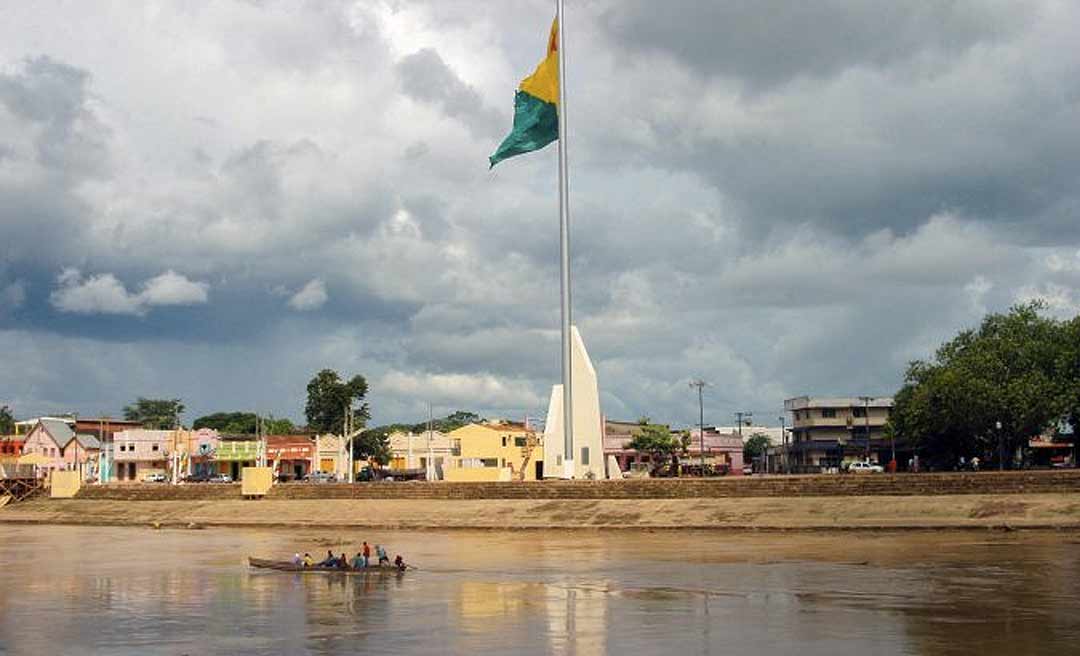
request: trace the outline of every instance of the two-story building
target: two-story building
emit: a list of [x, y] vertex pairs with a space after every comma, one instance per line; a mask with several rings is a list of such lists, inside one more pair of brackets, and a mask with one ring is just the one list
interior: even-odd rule
[[418, 433], [397, 431], [389, 434], [388, 439], [391, 452], [390, 470], [423, 470], [430, 473], [429, 478], [433, 480], [440, 480], [444, 478], [444, 472], [451, 458], [461, 455], [457, 443], [446, 433], [435, 431]]
[[109, 468], [109, 481], [130, 482], [139, 482], [145, 480], [150, 474], [161, 474], [171, 477], [172, 469], [171, 459], [178, 448], [179, 436], [176, 430], [153, 430], [137, 428], [117, 432], [111, 436], [111, 464]]
[[215, 458], [220, 473], [229, 475], [235, 481], [240, 481], [243, 468], [256, 466], [262, 454], [262, 441], [249, 435], [236, 436], [232, 435], [221, 435], [216, 451]]
[[80, 471], [85, 478], [97, 477], [98, 463], [98, 456], [101, 446], [99, 441], [93, 435], [77, 434], [73, 429], [73, 425], [61, 419], [42, 419], [27, 433], [23, 448], [24, 454], [38, 454], [48, 459], [47, 463], [38, 468], [38, 472], [46, 474], [51, 471]]
[[884, 465], [890, 461], [892, 446], [886, 438], [884, 429], [893, 405], [893, 399], [889, 397], [815, 397], [803, 396], [785, 400], [785, 411], [791, 414], [791, 441], [788, 447], [788, 457], [794, 468], [801, 471], [817, 471], [841, 467], [845, 464], [866, 459]]
[[315, 443], [310, 435], [275, 435], [266, 437], [267, 463], [274, 471], [276, 475], [298, 480], [302, 479], [312, 471], [312, 466], [315, 456]]
[[544, 471], [542, 437], [522, 424], [510, 422], [496, 423], [475, 423], [466, 425], [448, 433], [451, 450], [459, 451], [460, 455], [450, 457], [444, 470], [444, 480], [454, 481], [543, 480]]

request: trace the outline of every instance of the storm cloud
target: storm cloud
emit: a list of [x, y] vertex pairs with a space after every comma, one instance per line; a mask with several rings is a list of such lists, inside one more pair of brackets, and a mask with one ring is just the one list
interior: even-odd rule
[[[502, 416], [541, 415], [558, 374], [558, 226], [554, 147], [487, 169], [487, 158], [510, 127], [514, 88], [543, 56], [552, 10], [547, 2], [237, 2], [162, 4], [155, 12], [131, 12], [127, 3], [25, 3], [8, 9], [0, 26], [0, 351], [18, 376], [0, 380], [0, 400], [21, 415], [63, 411], [115, 414], [136, 396], [181, 397], [192, 414], [247, 409], [301, 418], [305, 383], [322, 366], [369, 377], [374, 422], [416, 419], [461, 408]], [[726, 424], [737, 409], [774, 423], [786, 395], [892, 394], [909, 359], [927, 357], [942, 339], [1013, 303], [1039, 297], [1060, 317], [1080, 311], [1080, 55], [1074, 39], [1080, 9], [1056, 1], [826, 2], [656, 2], [602, 0], [568, 8], [566, 31], [575, 319], [597, 366], [606, 415], [684, 423], [697, 417], [689, 379], [706, 378], [706, 421]]]

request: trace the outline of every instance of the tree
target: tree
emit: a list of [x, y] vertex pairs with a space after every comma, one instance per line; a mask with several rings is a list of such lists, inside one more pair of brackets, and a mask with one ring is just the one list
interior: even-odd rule
[[192, 425], [194, 429], [208, 428], [227, 434], [256, 434], [257, 422], [257, 417], [254, 413], [246, 412], [220, 412], [197, 418]]
[[364, 431], [352, 441], [353, 460], [360, 460], [369, 459], [384, 467], [391, 461], [391, 451], [387, 432], [379, 429], [372, 429]]
[[175, 428], [178, 424], [178, 418], [184, 411], [184, 406], [180, 399], [149, 399], [140, 396], [135, 403], [122, 409], [126, 420], [140, 422], [144, 428], [162, 430]]
[[760, 457], [766, 454], [770, 444], [768, 436], [762, 433], [755, 433], [750, 435], [744, 444], [743, 451], [743, 457], [746, 462], [752, 462], [755, 458]]
[[653, 475], [660, 475], [664, 468], [670, 462], [669, 475], [677, 476], [679, 472], [679, 457], [686, 454], [690, 443], [690, 433], [685, 431], [675, 435], [665, 426], [648, 423], [647, 418], [643, 418], [632, 440], [623, 447], [649, 454]]
[[[254, 413], [248, 412], [221, 412], [197, 418], [193, 424], [193, 428], [197, 430], [203, 428], [213, 429], [226, 434], [254, 434], [258, 432], [260, 417]], [[276, 419], [271, 415], [262, 418], [262, 428], [265, 435], [285, 435], [294, 433], [296, 429], [293, 423], [288, 419]]]
[[287, 418], [276, 419], [272, 416], [263, 419], [263, 430], [266, 435], [289, 435], [296, 432], [296, 428], [292, 421]]
[[894, 406], [886, 429], [891, 438], [909, 441], [935, 466], [951, 467], [961, 457], [979, 456], [985, 461], [997, 462], [999, 442], [1003, 447], [1005, 463], [1011, 463], [1016, 450], [1025, 448], [1030, 438], [1057, 425], [1063, 420], [1080, 417], [1080, 399], [1080, 347], [1075, 343], [1080, 334], [1077, 318], [1067, 323], [1041, 316], [1042, 303], [1034, 302], [1013, 307], [1009, 312], [985, 317], [978, 329], [963, 331], [938, 349], [932, 361], [916, 361], [908, 365], [904, 385], [894, 398]]
[[[342, 381], [337, 372], [326, 368], [316, 374], [308, 384], [305, 411], [309, 429], [321, 433], [342, 432], [344, 424], [346, 406], [352, 407], [353, 425], [360, 429], [370, 417], [368, 404], [363, 402], [369, 389], [364, 376], [357, 375], [347, 381]], [[360, 403], [359, 408], [353, 407], [356, 402]]]
[[15, 429], [15, 423], [12, 411], [7, 405], [2, 405], [0, 408], [0, 435], [6, 435], [14, 433]]
[[[437, 418], [432, 421], [432, 430], [446, 433], [472, 423], [480, 423], [485, 420], [475, 412], [458, 410], [442, 418]], [[414, 424], [411, 428], [412, 432], [425, 432], [427, 429], [427, 421]]]

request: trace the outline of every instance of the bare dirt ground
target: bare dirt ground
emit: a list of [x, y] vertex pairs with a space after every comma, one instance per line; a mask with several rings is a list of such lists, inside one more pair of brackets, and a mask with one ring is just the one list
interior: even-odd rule
[[972, 528], [1025, 528], [1080, 529], [1080, 493], [1055, 494], [758, 498], [608, 500], [244, 500], [174, 501], [33, 500], [0, 508], [0, 523], [28, 523], [180, 527], [256, 527], [422, 529], [735, 529], [758, 530], [840, 530]]

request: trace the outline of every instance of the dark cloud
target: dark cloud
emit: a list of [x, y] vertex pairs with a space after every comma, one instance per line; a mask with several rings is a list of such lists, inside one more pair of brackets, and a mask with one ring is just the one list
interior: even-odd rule
[[446, 64], [437, 51], [431, 48], [424, 48], [403, 58], [396, 66], [404, 93], [415, 100], [436, 105], [449, 117], [460, 120], [480, 137], [497, 137], [504, 118], [496, 111], [485, 106], [482, 97], [475, 88], [462, 81]]
[[1038, 9], [1022, 3], [987, 2], [976, 0], [899, 3], [886, 0], [827, 0], [809, 3], [795, 3], [778, 0], [698, 2], [692, 0], [658, 3], [645, 0], [626, 0], [606, 10], [599, 20], [604, 29], [629, 51], [675, 56], [705, 76], [731, 76], [752, 89], [770, 88], [799, 77], [827, 78], [850, 68], [865, 67], [887, 68], [924, 54], [948, 57], [983, 42], [1007, 39], [1023, 30]]
[[[467, 0], [451, 3], [217, 3], [197, 11], [165, 3], [152, 16], [95, 6], [28, 3], [0, 27], [0, 350], [21, 376], [0, 384], [0, 399], [21, 414], [50, 411], [113, 412], [138, 395], [180, 396], [193, 413], [251, 408], [300, 418], [305, 383], [322, 366], [369, 376], [376, 421], [415, 420], [433, 403], [491, 414], [537, 414], [558, 374], [558, 218], [555, 147], [487, 169], [485, 159], [508, 129], [512, 89], [539, 59], [551, 16], [550, 3], [527, 0], [495, 5]], [[824, 3], [655, 3], [601, 0], [573, 8], [569, 23], [574, 312], [599, 373], [605, 413], [682, 423], [698, 415], [690, 377], [707, 379], [706, 421], [728, 423], [737, 409], [771, 420], [786, 395], [884, 393], [895, 389], [906, 363], [988, 312], [1034, 296], [1048, 297], [1059, 316], [1080, 312], [1080, 130], [1080, 66], [1072, 27], [1080, 18], [1071, 4], [1050, 2]]]

